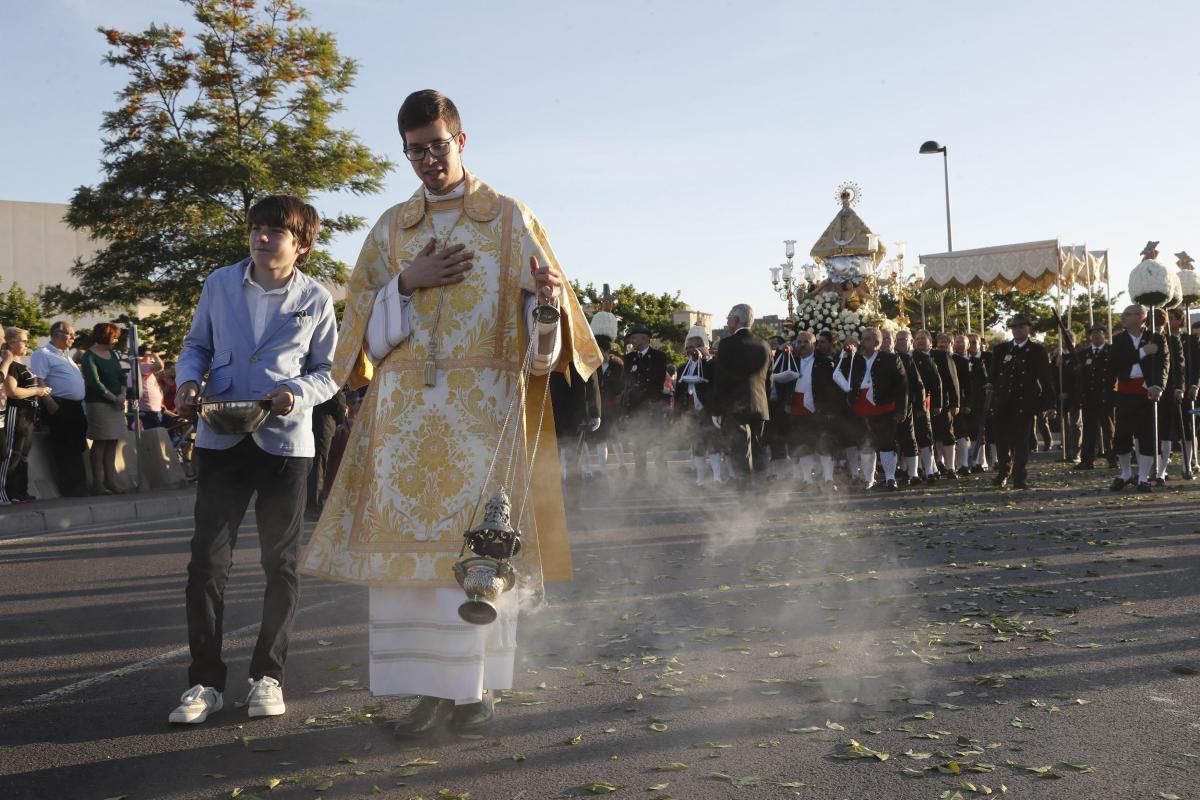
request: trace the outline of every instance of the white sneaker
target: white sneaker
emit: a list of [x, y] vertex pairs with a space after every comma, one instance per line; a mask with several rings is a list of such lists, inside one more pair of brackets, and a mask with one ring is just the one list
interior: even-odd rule
[[222, 694], [213, 688], [197, 684], [191, 688], [181, 696], [181, 703], [169, 716], [169, 723], [195, 724], [202, 723], [207, 719], [208, 715], [220, 711], [223, 706]]
[[285, 714], [286, 708], [280, 683], [272, 677], [265, 676], [259, 680], [249, 679], [250, 689], [247, 699], [248, 715], [252, 718]]

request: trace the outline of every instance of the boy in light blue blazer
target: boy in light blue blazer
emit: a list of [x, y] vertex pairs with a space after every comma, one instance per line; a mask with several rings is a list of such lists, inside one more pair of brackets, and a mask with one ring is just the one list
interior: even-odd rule
[[223, 595], [240, 523], [254, 492], [262, 563], [266, 578], [262, 623], [250, 667], [249, 717], [271, 716], [285, 713], [282, 684], [290, 630], [300, 594], [296, 569], [305, 508], [307, 477], [315, 451], [310, 410], [337, 392], [329, 374], [336, 342], [336, 321], [329, 291], [299, 270], [314, 244], [320, 224], [318, 212], [296, 196], [269, 196], [251, 207], [248, 217], [250, 257], [212, 273], [207, 279], [177, 365], [177, 412], [194, 417], [201, 401], [260, 400], [270, 405], [271, 414], [253, 434], [221, 434], [199, 419], [196, 439], [199, 473], [186, 596], [190, 651], [189, 688], [169, 718], [171, 723], [199, 723], [222, 708], [227, 669], [222, 659]]

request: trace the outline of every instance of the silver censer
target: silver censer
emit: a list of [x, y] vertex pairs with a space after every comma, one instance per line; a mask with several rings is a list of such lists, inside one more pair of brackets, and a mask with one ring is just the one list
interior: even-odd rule
[[468, 597], [460, 606], [458, 612], [462, 619], [470, 624], [483, 625], [492, 623], [497, 617], [496, 602], [503, 593], [512, 589], [516, 582], [516, 572], [509, 560], [520, 551], [520, 532], [511, 526], [511, 502], [503, 487], [486, 503], [483, 522], [464, 533], [464, 543], [459, 559], [453, 566], [454, 576]]

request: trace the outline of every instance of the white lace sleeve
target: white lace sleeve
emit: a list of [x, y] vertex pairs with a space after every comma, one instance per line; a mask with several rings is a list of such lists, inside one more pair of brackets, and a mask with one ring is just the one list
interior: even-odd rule
[[390, 352], [411, 334], [411, 297], [401, 294], [398, 287], [398, 280], [392, 278], [376, 294], [367, 325], [364, 345], [367, 356], [375, 364], [381, 362]]

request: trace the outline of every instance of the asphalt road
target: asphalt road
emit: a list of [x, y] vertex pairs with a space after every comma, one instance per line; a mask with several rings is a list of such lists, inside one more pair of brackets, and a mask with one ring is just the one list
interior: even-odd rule
[[547, 605], [523, 615], [517, 684], [497, 708], [497, 724], [484, 736], [415, 745], [394, 740], [385, 721], [406, 711], [411, 700], [371, 697], [367, 690], [366, 591], [306, 579], [285, 684], [289, 712], [283, 717], [249, 722], [239, 702], [262, 595], [252, 517], [244, 528], [227, 597], [227, 653], [232, 675], [225, 710], [200, 727], [172, 728], [165, 719], [186, 686], [183, 587], [190, 519], [0, 540], [0, 798], [363, 798], [516, 800], [610, 793], [629, 798], [937, 798], [997, 796], [1049, 798], [1200, 798], [1200, 630], [1197, 621], [1200, 484], [1174, 482], [1150, 497], [1106, 491], [1112, 472], [1071, 473], [1041, 455], [1033, 476], [1040, 490], [993, 491], [985, 477], [892, 494], [818, 499], [782, 485], [766, 495], [697, 490], [681, 477], [674, 491], [656, 492], [619, 480], [575, 498], [572, 520], [576, 581], [547, 588]]

